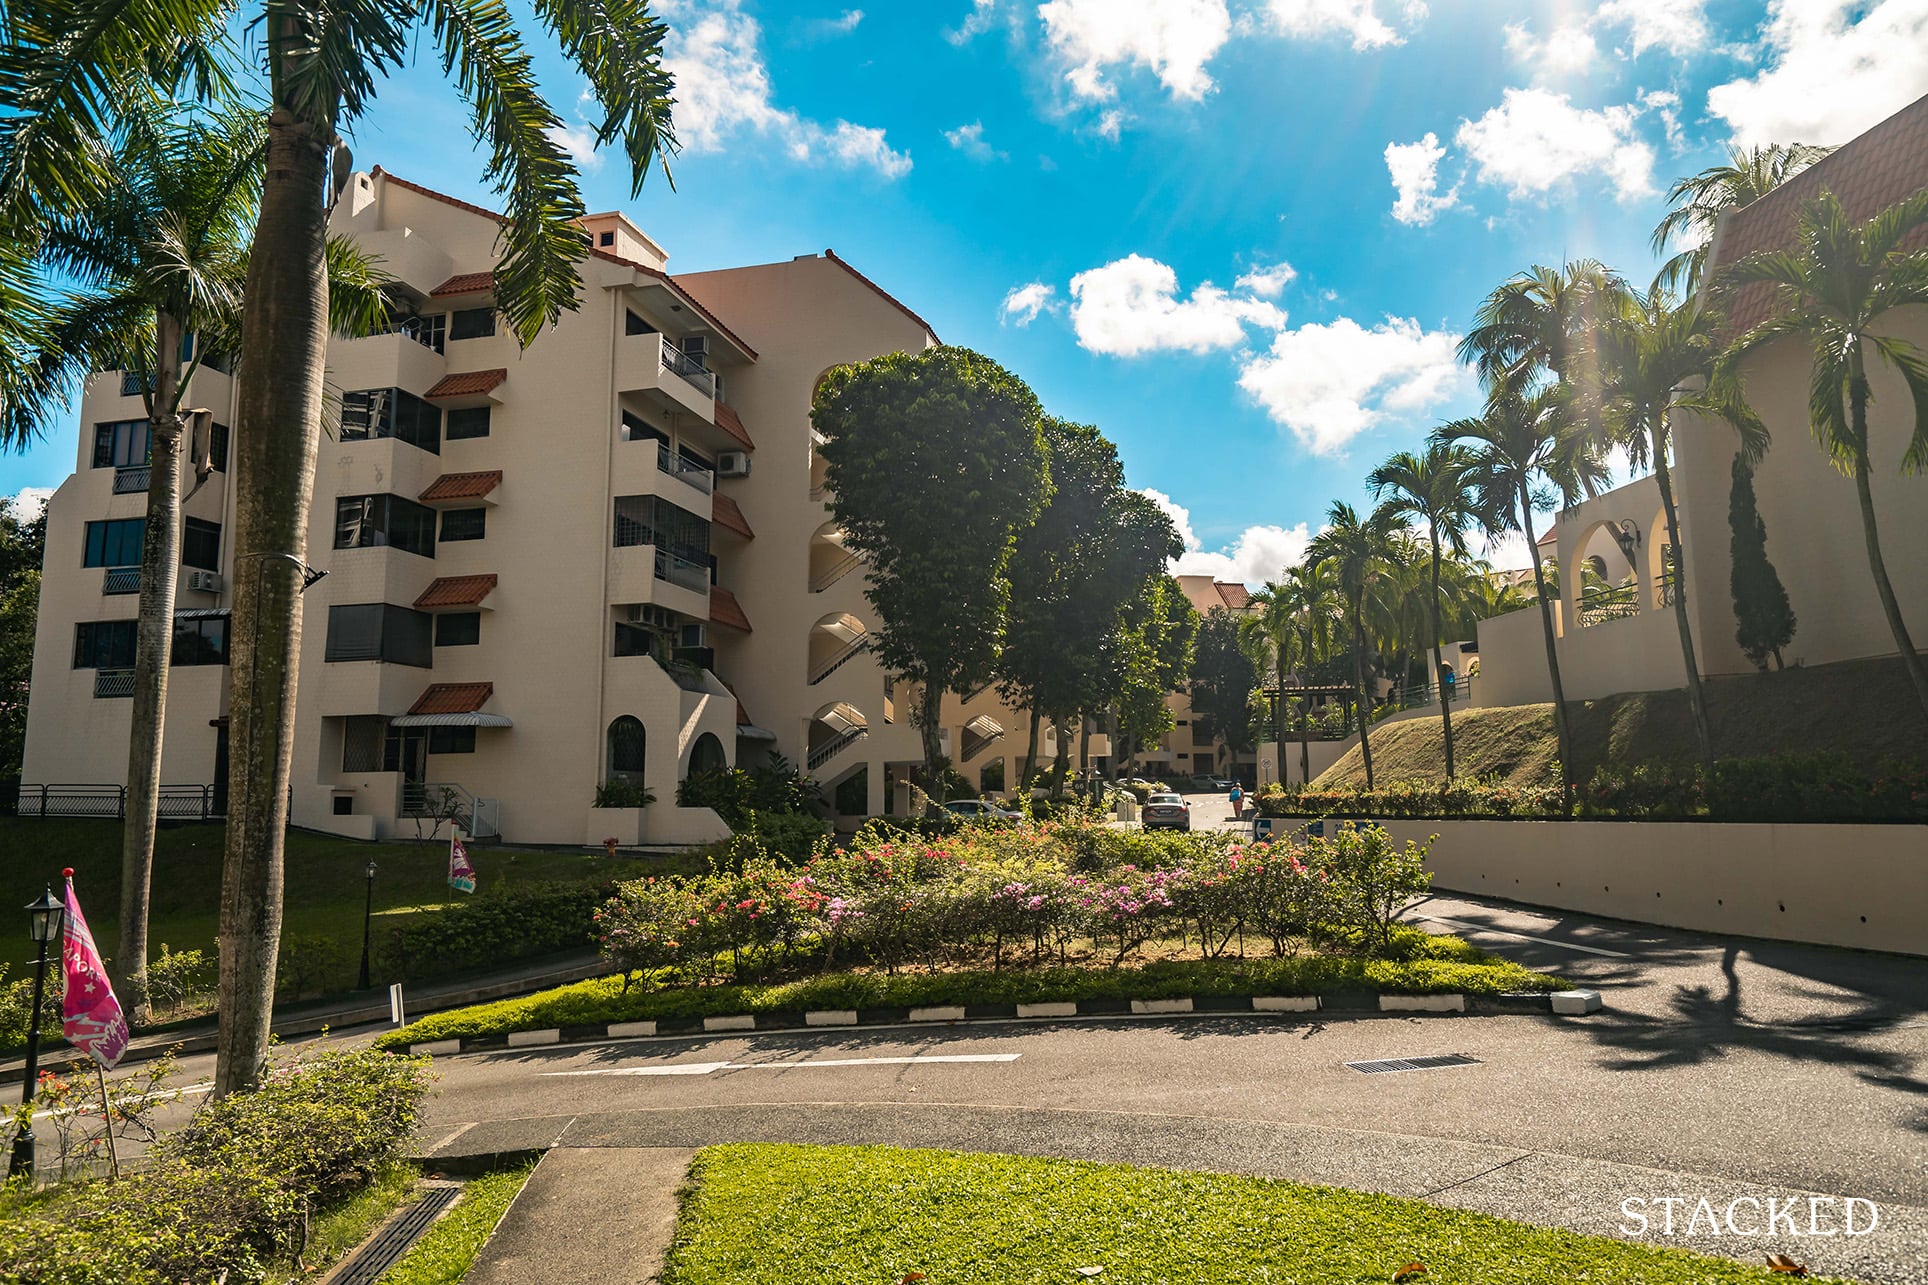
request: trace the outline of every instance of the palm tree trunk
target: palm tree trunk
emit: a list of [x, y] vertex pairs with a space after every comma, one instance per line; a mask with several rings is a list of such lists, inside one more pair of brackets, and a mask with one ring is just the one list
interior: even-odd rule
[[1442, 629], [1440, 610], [1440, 583], [1441, 551], [1436, 533], [1431, 540], [1431, 616], [1433, 635], [1434, 680], [1439, 692], [1439, 700], [1442, 717], [1445, 769], [1446, 780], [1449, 784], [1454, 778], [1454, 747], [1449, 693], [1444, 682]]
[[178, 407], [182, 326], [174, 316], [160, 310], [156, 315], [155, 381], [150, 412], [150, 475], [141, 567], [125, 814], [123, 830], [119, 943], [114, 960], [115, 984], [132, 1025], [145, 1026], [153, 1019], [147, 980], [148, 931], [166, 700], [181, 543], [181, 419]]
[[1711, 770], [1714, 758], [1709, 717], [1706, 707], [1704, 688], [1696, 659], [1686, 601], [1684, 548], [1680, 539], [1678, 514], [1665, 455], [1665, 431], [1656, 426], [1652, 434], [1656, 479], [1662, 499], [1669, 540], [1674, 559], [1673, 609], [1681, 644], [1690, 705], [1703, 765]]
[[1367, 690], [1364, 635], [1362, 618], [1363, 604], [1356, 594], [1353, 603], [1353, 624], [1356, 686], [1359, 703], [1358, 721], [1362, 754], [1368, 793], [1374, 789], [1374, 778], [1369, 735], [1371, 719], [1371, 708]]
[[1866, 413], [1868, 388], [1861, 352], [1858, 346], [1851, 355], [1850, 408], [1855, 439], [1859, 446], [1855, 458], [1855, 481], [1868, 557], [1880, 602], [1903, 664], [1914, 687], [1925, 717], [1928, 717], [1928, 670], [1912, 641], [1889, 578], [1881, 550], [1871, 489], [1867, 444], [1869, 439]]
[[231, 650], [231, 762], [220, 937], [218, 1056], [214, 1089], [218, 1096], [257, 1085], [266, 1062], [283, 910], [284, 846], [292, 769], [295, 681], [302, 623], [300, 592], [322, 409], [328, 314], [324, 206], [332, 131], [302, 122], [279, 105], [270, 114], [267, 162], [248, 275], [237, 386], [235, 566]]
[[[1302, 785], [1310, 785], [1309, 762], [1310, 725], [1312, 709], [1309, 694], [1302, 715], [1301, 740], [1301, 751]], [[1312, 652], [1312, 632], [1309, 626], [1305, 636], [1305, 661], [1307, 673], [1310, 673]]]
[[[1275, 640], [1275, 667], [1276, 693], [1273, 699], [1273, 718], [1276, 752], [1279, 757], [1279, 770], [1283, 777], [1283, 749], [1286, 715], [1285, 696], [1286, 658], [1287, 632], [1279, 635]], [[1261, 781], [1254, 784], [1261, 789], [1266, 783]]]
[[1531, 556], [1545, 640], [1562, 783], [1562, 814], [1570, 812], [1574, 790], [1574, 767], [1571, 742], [1558, 659], [1551, 604], [1549, 600], [1542, 562], [1539, 556], [1531, 519], [1532, 505], [1530, 494], [1523, 484], [1518, 498], [1521, 505], [1522, 529]]

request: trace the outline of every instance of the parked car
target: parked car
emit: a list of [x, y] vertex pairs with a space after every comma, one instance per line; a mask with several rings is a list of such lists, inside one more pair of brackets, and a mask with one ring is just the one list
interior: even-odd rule
[[985, 800], [953, 800], [943, 805], [943, 810], [962, 821], [992, 822], [1019, 821], [1023, 819], [1023, 814]]
[[1189, 806], [1180, 795], [1173, 793], [1158, 793], [1150, 796], [1142, 810], [1142, 822], [1144, 830], [1163, 829], [1176, 829], [1186, 831], [1191, 830]]

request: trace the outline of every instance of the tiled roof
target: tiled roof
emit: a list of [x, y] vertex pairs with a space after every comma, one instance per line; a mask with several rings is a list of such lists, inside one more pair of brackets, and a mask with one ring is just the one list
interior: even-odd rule
[[494, 291], [494, 275], [492, 271], [454, 275], [430, 292], [433, 297], [453, 296]]
[[[1712, 268], [1728, 265], [1755, 253], [1791, 247], [1801, 206], [1827, 189], [1839, 199], [1848, 218], [1859, 223], [1928, 186], [1928, 97], [1924, 97], [1852, 140], [1757, 201], [1727, 216], [1719, 229]], [[1769, 318], [1776, 292], [1771, 284], [1757, 283], [1738, 291], [1728, 308], [1728, 328], [1736, 334]], [[1920, 249], [1928, 242], [1920, 233], [1903, 248]]]
[[755, 446], [737, 413], [725, 402], [718, 400], [715, 404], [715, 424], [727, 434], [739, 441], [746, 450], [754, 450]]
[[508, 221], [503, 215], [480, 206], [455, 198], [401, 178], [377, 165], [371, 172], [405, 189], [502, 224]]
[[732, 498], [721, 493], [713, 495], [712, 521], [738, 533], [746, 538], [754, 538], [754, 534], [736, 501]]
[[734, 333], [707, 307], [695, 298], [682, 283], [660, 269], [617, 255], [610, 251], [593, 247], [588, 251], [591, 255], [629, 268], [656, 279], [670, 288], [705, 321], [743, 350], [754, 361], [757, 357], [756, 350]]
[[1234, 610], [1242, 610], [1248, 606], [1250, 595], [1244, 585], [1235, 583], [1215, 582], [1214, 587], [1225, 605]]
[[489, 495], [503, 481], [502, 469], [471, 472], [442, 474], [417, 497], [420, 502], [429, 502], [479, 498]]
[[409, 710], [409, 715], [453, 714], [477, 712], [493, 695], [493, 682], [430, 685]]
[[902, 312], [928, 333], [933, 340], [938, 340], [935, 331], [927, 322], [892, 295], [849, 264], [828, 247], [825, 251], [825, 257], [843, 268], [864, 285]]
[[415, 608], [425, 610], [431, 608], [478, 605], [494, 590], [498, 582], [498, 577], [495, 573], [436, 578], [414, 602]]
[[444, 376], [424, 396], [430, 399], [447, 398], [485, 394], [492, 391], [506, 380], [507, 372], [504, 367], [487, 370], [455, 373]]
[[729, 627], [746, 633], [753, 632], [750, 623], [732, 592], [712, 584], [709, 594], [709, 612], [711, 622]]
[[736, 701], [737, 726], [754, 726], [739, 696]]

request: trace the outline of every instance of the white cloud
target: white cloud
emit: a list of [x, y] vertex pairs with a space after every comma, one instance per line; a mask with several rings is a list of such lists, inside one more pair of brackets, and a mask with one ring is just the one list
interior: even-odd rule
[[1281, 262], [1269, 266], [1257, 267], [1235, 279], [1234, 288], [1262, 298], [1275, 299], [1281, 295], [1285, 287], [1298, 277], [1297, 270], [1288, 263]]
[[1425, 331], [1416, 320], [1391, 317], [1368, 329], [1344, 316], [1330, 323], [1312, 323], [1276, 334], [1269, 351], [1244, 362], [1238, 382], [1277, 421], [1317, 455], [1338, 453], [1356, 436], [1391, 416], [1417, 416], [1431, 411], [1466, 386], [1466, 371], [1455, 358], [1460, 336], [1446, 331]]
[[579, 170], [592, 173], [602, 168], [603, 159], [597, 150], [597, 140], [595, 130], [586, 124], [558, 125], [548, 127], [545, 132], [569, 157]]
[[1597, 56], [1597, 47], [1591, 31], [1585, 22], [1558, 25], [1544, 39], [1536, 38], [1524, 23], [1509, 24], [1503, 29], [1506, 48], [1510, 56], [1532, 70], [1535, 80], [1551, 79], [1586, 70]]
[[1235, 542], [1218, 551], [1206, 551], [1193, 527], [1189, 510], [1158, 490], [1146, 488], [1143, 492], [1171, 518], [1187, 551], [1169, 565], [1172, 574], [1207, 574], [1220, 581], [1239, 582], [1253, 587], [1281, 579], [1286, 569], [1302, 563], [1312, 535], [1304, 522], [1290, 528], [1273, 525], [1257, 525], [1246, 528]]
[[1205, 282], [1185, 298], [1179, 298], [1176, 271], [1161, 262], [1135, 254], [1078, 274], [1070, 280], [1071, 318], [1081, 346], [1092, 352], [1127, 357], [1168, 349], [1199, 353], [1236, 347], [1247, 341], [1246, 325], [1276, 330], [1286, 325], [1286, 314], [1275, 305], [1253, 295], [1234, 295]]
[[1679, 58], [1699, 51], [1709, 42], [1711, 31], [1704, 12], [1706, 0], [1607, 0], [1594, 17], [1599, 25], [1626, 25], [1630, 37], [1633, 56], [1638, 57], [1649, 49], [1658, 48]]
[[679, 140], [692, 152], [718, 151], [740, 132], [768, 135], [779, 140], [790, 157], [808, 163], [828, 162], [849, 167], [870, 167], [889, 179], [899, 178], [912, 168], [909, 154], [889, 148], [883, 130], [839, 121], [827, 126], [775, 105], [769, 73], [760, 48], [761, 28], [756, 20], [741, 10], [741, 0], [721, 0], [697, 14], [691, 0], [671, 0], [658, 6], [672, 25], [665, 43], [664, 66], [675, 76], [675, 118]]
[[946, 30], [943, 37], [952, 44], [959, 46], [965, 45], [993, 26], [998, 16], [999, 0], [974, 0], [972, 8], [956, 29]]
[[1124, 122], [1128, 119], [1127, 114], [1117, 109], [1110, 109], [1102, 113], [1095, 127], [1096, 132], [1102, 137], [1114, 142], [1119, 139]]
[[983, 138], [984, 127], [980, 121], [942, 132], [949, 145], [971, 159], [982, 162], [1005, 158], [1005, 153], [992, 148]]
[[1928, 92], [1928, 0], [1771, 0], [1762, 34], [1766, 62], [1759, 74], [1715, 86], [1708, 94], [1708, 111], [1727, 122], [1738, 145], [1751, 147], [1773, 143], [1837, 144], [1845, 142]]
[[1048, 44], [1076, 98], [1094, 102], [1107, 101], [1116, 96], [1116, 88], [1103, 78], [1106, 69], [1118, 64], [1150, 70], [1174, 99], [1198, 101], [1215, 87], [1205, 68], [1231, 34], [1231, 18], [1224, 0], [1049, 0], [1038, 8]]
[[1268, 0], [1267, 8], [1273, 26], [1286, 35], [1297, 37], [1318, 37], [1336, 34], [1349, 36], [1354, 49], [1363, 51], [1403, 43], [1403, 34], [1380, 16], [1380, 9], [1399, 14], [1409, 26], [1426, 17], [1427, 6], [1419, 0], [1407, 0], [1403, 4], [1393, 0]]
[[1384, 156], [1397, 197], [1391, 213], [1395, 219], [1408, 225], [1421, 226], [1430, 224], [1440, 212], [1457, 205], [1458, 185], [1443, 195], [1438, 194], [1438, 164], [1446, 154], [1435, 133], [1428, 132], [1420, 141], [1409, 144], [1388, 144]]
[[999, 314], [1000, 321], [1022, 327], [1027, 326], [1042, 312], [1055, 309], [1055, 288], [1047, 283], [1033, 282], [1016, 287], [1009, 291], [1000, 305]]
[[1610, 180], [1622, 202], [1653, 193], [1654, 149], [1637, 135], [1635, 125], [1646, 104], [1639, 103], [1596, 109], [1575, 107], [1567, 95], [1538, 88], [1508, 88], [1500, 104], [1475, 121], [1462, 121], [1455, 140], [1478, 165], [1481, 180], [1505, 185], [1515, 197], [1541, 195], [1576, 175], [1596, 171]]
[[52, 488], [34, 487], [24, 487], [11, 497], [0, 497], [0, 501], [9, 502], [13, 516], [22, 521], [31, 522], [40, 516], [54, 492]]
[[822, 37], [845, 35], [854, 31], [866, 16], [862, 9], [850, 9], [835, 18], [816, 19], [808, 25], [812, 35]]

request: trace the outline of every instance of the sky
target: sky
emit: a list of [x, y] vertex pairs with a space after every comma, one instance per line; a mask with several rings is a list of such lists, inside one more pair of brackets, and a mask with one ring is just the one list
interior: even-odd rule
[[[1644, 284], [1658, 262], [1648, 243], [1673, 179], [1719, 162], [1730, 144], [1841, 143], [1928, 92], [1928, 0], [887, 0], [855, 5], [797, 0], [660, 0], [678, 96], [674, 190], [655, 172], [635, 200], [622, 154], [593, 151], [584, 81], [566, 65], [521, 0], [514, 0], [591, 210], [624, 209], [669, 249], [672, 273], [772, 261], [832, 248], [927, 319], [944, 341], [987, 352], [1027, 381], [1054, 415], [1098, 425], [1119, 446], [1130, 482], [1168, 506], [1190, 550], [1177, 569], [1259, 584], [1297, 560], [1332, 500], [1365, 503], [1365, 474], [1393, 451], [1419, 447], [1433, 424], [1477, 409], [1477, 386], [1454, 352], [1480, 298], [1527, 265], [1593, 256]], [[354, 161], [496, 207], [459, 97], [426, 47], [353, 128]], [[77, 427], [70, 416], [24, 455], [0, 456], [0, 495], [54, 487], [73, 469]], [[1494, 561], [1525, 563], [1519, 550], [1499, 548]]]

